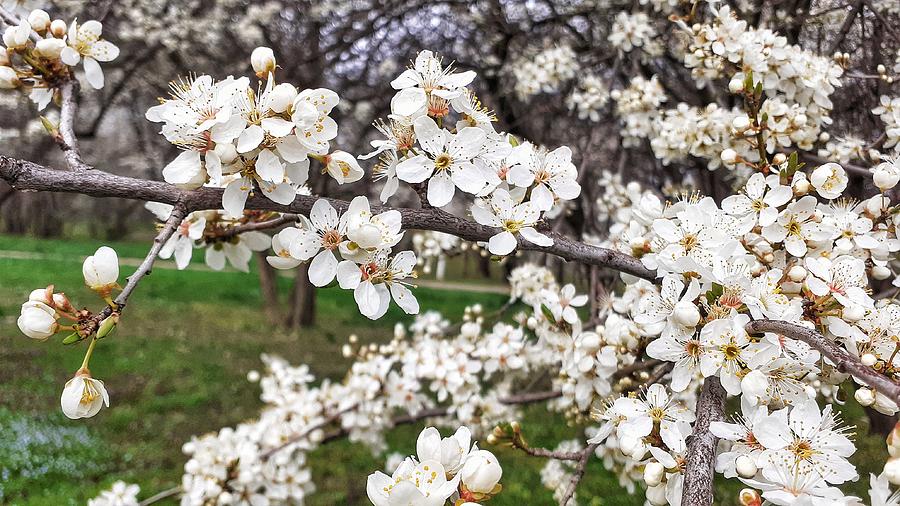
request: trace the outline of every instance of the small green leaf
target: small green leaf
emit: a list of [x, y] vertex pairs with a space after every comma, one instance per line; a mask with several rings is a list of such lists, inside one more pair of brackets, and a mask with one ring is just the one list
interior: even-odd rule
[[556, 324], [556, 320], [552, 312], [549, 308], [549, 307], [544, 304], [541, 305], [541, 310], [546, 319], [553, 324]]
[[82, 339], [80, 335], [76, 332], [74, 332], [62, 340], [62, 344], [66, 345], [73, 344], [78, 342]]

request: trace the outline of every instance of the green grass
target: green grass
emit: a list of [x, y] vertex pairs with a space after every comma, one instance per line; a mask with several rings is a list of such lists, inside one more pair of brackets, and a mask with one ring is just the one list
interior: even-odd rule
[[[88, 420], [71, 421], [60, 415], [58, 401], [63, 384], [80, 365], [84, 345], [62, 346], [58, 339], [42, 343], [28, 340], [14, 327], [20, 305], [31, 290], [54, 282], [57, 290], [66, 292], [77, 306], [99, 307], [102, 303], [82, 285], [80, 258], [93, 252], [102, 243], [95, 241], [48, 241], [0, 236], [0, 250], [34, 251], [52, 254], [52, 260], [0, 259], [0, 493], [0, 504], [51, 506], [82, 504], [118, 479], [140, 484], [143, 497], [179, 484], [184, 458], [179, 447], [191, 437], [254, 417], [261, 407], [257, 385], [245, 381], [247, 371], [261, 368], [259, 353], [279, 354], [293, 363], [307, 363], [318, 377], [340, 378], [349, 364], [338, 351], [351, 332], [365, 342], [386, 340], [395, 322], [412, 320], [393, 304], [387, 316], [374, 323], [358, 314], [351, 293], [333, 288], [318, 291], [316, 326], [295, 333], [272, 327], [264, 320], [256, 275], [231, 272], [155, 270], [135, 292], [117, 332], [100, 343], [90, 366], [95, 376], [106, 381], [113, 406]], [[340, 440], [316, 450], [310, 460], [318, 491], [310, 498], [309, 505], [366, 504], [365, 476], [384, 465], [384, 455], [372, 456], [365, 448]], [[504, 491], [490, 505], [553, 504], [550, 492], [541, 487], [539, 473], [544, 461], [493, 447], [504, 466]], [[499, 294], [477, 294], [420, 288], [415, 291], [423, 309], [437, 309], [452, 321], [458, 321], [466, 305], [480, 301], [488, 312], [498, 309], [507, 298]], [[630, 497], [595, 459], [578, 493], [582, 505], [642, 505], [643, 493]], [[551, 448], [564, 439], [580, 438], [582, 431], [536, 405], [528, 408], [522, 421], [530, 443]], [[883, 439], [867, 435], [865, 416], [856, 408], [845, 411], [848, 422], [859, 425], [859, 452], [854, 458], [864, 479], [848, 488], [858, 495], [865, 493], [868, 471], [878, 472], [885, 453]], [[415, 438], [423, 423], [395, 429], [387, 437], [392, 451], [414, 453]], [[740, 483], [717, 487], [717, 504], [734, 504]], [[114, 244], [122, 256], [142, 256], [147, 244], [125, 243]], [[290, 279], [280, 279], [282, 296], [289, 290]], [[132, 270], [123, 266], [122, 279]]]

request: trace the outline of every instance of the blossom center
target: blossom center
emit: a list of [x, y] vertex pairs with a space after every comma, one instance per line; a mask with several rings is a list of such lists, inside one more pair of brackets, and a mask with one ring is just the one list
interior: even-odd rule
[[695, 234], [687, 234], [681, 239], [680, 243], [682, 247], [683, 247], [685, 251], [691, 251], [695, 247], [696, 247], [699, 241]]
[[338, 231], [334, 230], [329, 230], [323, 235], [322, 240], [323, 246], [327, 249], [332, 250], [338, 247], [341, 242], [341, 235]]
[[654, 407], [648, 411], [648, 416], [655, 422], [660, 422], [664, 419], [665, 415], [665, 409], [658, 407]]
[[520, 221], [512, 220], [505, 220], [503, 224], [503, 229], [512, 233], [515, 233], [519, 231], [523, 228], [524, 223]]
[[818, 452], [813, 449], [809, 441], [803, 440], [796, 440], [790, 447], [791, 452], [795, 454], [797, 458], [802, 460], [806, 460], [810, 458]]
[[447, 153], [441, 153], [435, 160], [434, 164], [436, 170], [444, 170], [448, 168], [452, 163], [452, 157]]
[[721, 348], [721, 351], [724, 356], [726, 360], [733, 361], [737, 359], [740, 355], [740, 349], [734, 342], [723, 345]]

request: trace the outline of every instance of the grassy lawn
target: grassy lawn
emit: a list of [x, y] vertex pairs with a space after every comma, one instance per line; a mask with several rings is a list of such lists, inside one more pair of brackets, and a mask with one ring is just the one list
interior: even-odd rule
[[[142, 497], [179, 484], [184, 458], [179, 448], [190, 436], [232, 425], [259, 413], [258, 387], [245, 379], [247, 371], [260, 368], [260, 352], [279, 354], [294, 363], [307, 362], [318, 377], [340, 378], [349, 363], [338, 352], [348, 335], [355, 332], [363, 342], [387, 339], [395, 322], [412, 320], [393, 305], [386, 317], [374, 323], [358, 314], [351, 293], [334, 288], [319, 290], [317, 326], [294, 333], [272, 327], [264, 321], [256, 275], [231, 272], [155, 270], [136, 291], [116, 333], [98, 345], [91, 368], [95, 376], [107, 382], [113, 407], [88, 420], [70, 421], [61, 415], [58, 403], [62, 386], [80, 364], [84, 348], [72, 349], [55, 342], [33, 342], [21, 335], [14, 324], [21, 304], [30, 290], [53, 283], [79, 306], [99, 307], [97, 299], [83, 287], [79, 260], [101, 244], [95, 241], [44, 241], [0, 236], [0, 250], [40, 252], [52, 256], [43, 260], [0, 258], [0, 505], [79, 505], [119, 478], [142, 485]], [[342, 440], [322, 447], [312, 455], [313, 476], [319, 490], [309, 501], [309, 505], [366, 504], [365, 476], [383, 465], [383, 456], [373, 456], [365, 449]], [[497, 453], [504, 466], [504, 491], [491, 505], [553, 504], [551, 494], [539, 484], [542, 461], [501, 450]], [[423, 309], [437, 309], [452, 321], [460, 319], [465, 305], [480, 301], [488, 312], [501, 307], [506, 296], [419, 288], [416, 293]], [[642, 505], [643, 493], [629, 497], [595, 459], [579, 492], [581, 505]], [[535, 405], [527, 410], [523, 426], [534, 445], [553, 447], [561, 440], [580, 436], [580, 431]], [[885, 452], [882, 439], [861, 435], [857, 458], [861, 472], [875, 471]], [[411, 453], [422, 424], [396, 429], [388, 437], [392, 450]], [[142, 257], [146, 244], [114, 244], [122, 257]], [[847, 419], [866, 433], [866, 420], [859, 411], [850, 411]], [[720, 488], [720, 504], [734, 504], [735, 487]], [[282, 293], [288, 292], [289, 280], [282, 279]], [[133, 270], [123, 266], [122, 279]], [[861, 494], [865, 489], [861, 482], [854, 491]]]

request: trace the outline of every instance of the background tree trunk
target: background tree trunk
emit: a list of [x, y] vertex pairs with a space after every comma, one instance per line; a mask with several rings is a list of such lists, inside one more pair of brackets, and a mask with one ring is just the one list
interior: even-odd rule
[[289, 328], [294, 329], [312, 326], [315, 322], [315, 292], [316, 288], [309, 282], [308, 273], [309, 264], [302, 264], [298, 267], [293, 289], [289, 302], [289, 314], [286, 323]]
[[277, 281], [277, 272], [266, 260], [266, 251], [262, 252], [255, 252], [258, 265], [260, 291], [263, 303], [263, 310], [266, 317], [269, 322], [277, 325], [281, 320]]

